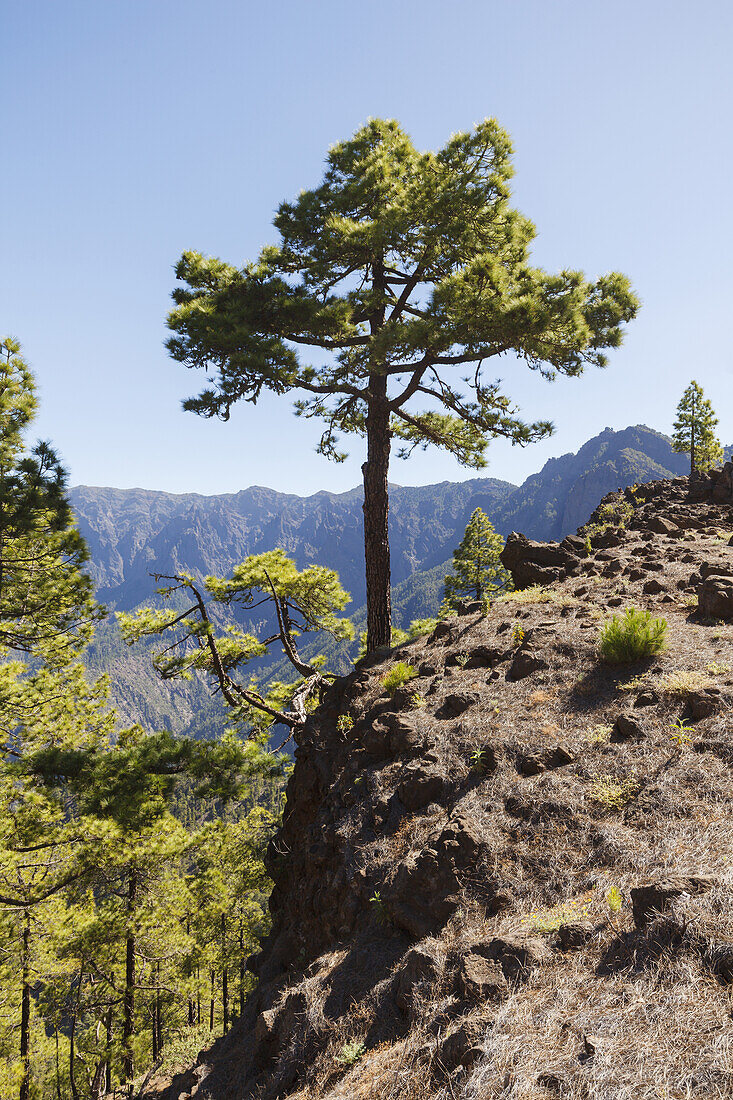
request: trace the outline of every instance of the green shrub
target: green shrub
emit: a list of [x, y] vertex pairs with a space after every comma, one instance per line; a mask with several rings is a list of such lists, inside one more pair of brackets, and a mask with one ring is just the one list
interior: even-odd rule
[[630, 801], [639, 790], [639, 784], [633, 779], [620, 779], [606, 773], [593, 778], [590, 788], [590, 798], [608, 808], [620, 810]]
[[601, 629], [599, 637], [599, 651], [602, 658], [612, 664], [630, 663], [663, 651], [666, 647], [667, 623], [663, 618], [653, 618], [651, 612], [629, 607], [622, 616], [614, 615]]
[[417, 669], [413, 666], [403, 661], [398, 661], [382, 678], [382, 684], [386, 692], [391, 695], [396, 691], [418, 675]]
[[365, 1043], [359, 1040], [353, 1040], [344, 1044], [336, 1060], [342, 1066], [349, 1067], [358, 1062], [363, 1056], [366, 1050]]
[[618, 913], [621, 909], [623, 905], [623, 896], [618, 888], [614, 884], [607, 893], [606, 900], [608, 907], [612, 914]]

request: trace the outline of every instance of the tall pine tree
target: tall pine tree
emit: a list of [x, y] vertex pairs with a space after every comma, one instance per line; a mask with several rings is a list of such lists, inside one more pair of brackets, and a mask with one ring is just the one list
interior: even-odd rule
[[499, 593], [512, 587], [511, 577], [502, 564], [499, 557], [505, 542], [494, 528], [482, 509], [478, 506], [472, 514], [459, 547], [454, 551], [452, 572], [445, 577], [445, 595], [444, 610], [455, 610], [463, 600], [484, 601]]
[[[579, 376], [586, 366], [605, 364], [604, 349], [620, 345], [623, 325], [635, 316], [639, 304], [625, 276], [612, 272], [593, 282], [572, 269], [551, 274], [530, 265], [529, 245], [536, 232], [530, 220], [510, 206], [511, 144], [508, 134], [492, 119], [454, 136], [436, 153], [419, 151], [396, 121], [372, 119], [350, 139], [330, 147], [322, 183], [280, 206], [274, 223], [281, 239], [241, 269], [195, 252], [185, 252], [175, 271], [184, 286], [174, 290], [169, 351], [183, 365], [208, 371], [214, 382], [184, 406], [200, 415], [227, 420], [236, 401], [256, 402], [264, 390], [297, 395], [296, 412], [326, 421], [318, 450], [337, 462], [346, 457], [338, 436], [355, 433], [367, 439], [363, 471], [368, 650], [390, 644], [391, 618], [388, 524], [388, 471], [394, 439], [403, 458], [417, 447], [438, 446], [469, 467], [483, 467], [486, 442], [497, 435], [522, 445], [551, 433], [550, 422], [527, 423], [519, 417], [500, 381], [485, 375], [489, 363], [507, 355], [552, 380], [556, 375]], [[285, 435], [272, 446], [286, 447]]]
[[704, 472], [721, 461], [723, 456], [723, 449], [714, 432], [718, 422], [709, 399], [705, 398], [703, 389], [694, 379], [686, 389], [677, 408], [677, 417], [674, 423], [674, 432], [672, 442], [673, 449], [677, 452], [690, 454], [690, 473]]

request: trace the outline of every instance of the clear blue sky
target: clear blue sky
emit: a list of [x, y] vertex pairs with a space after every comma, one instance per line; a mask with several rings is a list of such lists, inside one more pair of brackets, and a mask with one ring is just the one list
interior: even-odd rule
[[[271, 0], [268, 4], [243, 0], [5, 0], [0, 7], [0, 114], [4, 153], [0, 187], [2, 246], [0, 329], [22, 340], [43, 396], [38, 433], [56, 442], [76, 483], [224, 493], [256, 483], [298, 493], [349, 488], [360, 481], [361, 441], [353, 440], [353, 459], [339, 467], [314, 454], [317, 426], [294, 419], [286, 397], [240, 408], [228, 424], [204, 422], [180, 410], [180, 403], [202, 380], [168, 359], [163, 344], [174, 262], [189, 247], [243, 263], [274, 237], [270, 221], [277, 203], [318, 182], [328, 144], [351, 134], [369, 116], [396, 117], [422, 148], [433, 148], [485, 116], [495, 116], [512, 134], [516, 151], [515, 203], [538, 227], [534, 259], [547, 268], [580, 267], [593, 276], [615, 268], [628, 273], [645, 304], [607, 370], [549, 385], [519, 366], [504, 371], [508, 389], [528, 416], [554, 419], [556, 436], [525, 450], [493, 444], [487, 474], [519, 482], [552, 455], [573, 450], [599, 429], [643, 422], [668, 431], [682, 388], [695, 376], [715, 403], [725, 441], [733, 440], [731, 313], [733, 6], [726, 0], [452, 0]], [[475, 475], [435, 452], [393, 465], [392, 480], [411, 485]]]

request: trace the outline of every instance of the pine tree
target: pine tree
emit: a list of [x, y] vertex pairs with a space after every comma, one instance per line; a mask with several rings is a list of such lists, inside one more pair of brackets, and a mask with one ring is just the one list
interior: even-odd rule
[[462, 600], [486, 601], [494, 594], [510, 589], [512, 585], [511, 576], [504, 568], [499, 557], [505, 541], [497, 534], [485, 513], [479, 506], [472, 514], [459, 547], [454, 551], [452, 572], [445, 577], [445, 610], [454, 610]]
[[690, 473], [705, 472], [723, 459], [723, 448], [714, 434], [718, 421], [709, 399], [705, 398], [703, 390], [694, 379], [686, 389], [677, 408], [677, 417], [674, 423], [674, 432], [672, 442], [673, 449], [677, 452], [690, 454]]
[[[170, 582], [157, 590], [165, 600], [185, 598], [192, 603], [182, 611], [144, 608], [133, 614], [119, 613], [122, 635], [130, 645], [143, 636], [161, 635], [174, 628], [179, 636], [155, 655], [153, 664], [163, 679], [188, 678], [195, 672], [207, 676], [229, 706], [233, 722], [244, 723], [261, 742], [275, 721], [295, 730], [305, 721], [309, 701], [335, 677], [323, 669], [323, 658], [303, 659], [298, 648], [298, 638], [309, 633], [325, 633], [340, 640], [353, 638], [353, 624], [337, 615], [350, 599], [333, 570], [313, 564], [300, 571], [280, 548], [250, 557], [236, 567], [229, 578], [208, 577], [201, 586], [188, 574], [156, 578]], [[271, 683], [263, 694], [254, 678], [244, 679], [242, 672], [250, 661], [267, 654], [273, 644], [278, 644], [299, 678], [294, 683]], [[260, 638], [231, 625], [217, 633], [206, 599], [216, 607], [266, 608], [274, 619]]]
[[168, 350], [185, 366], [205, 369], [215, 381], [183, 406], [200, 415], [227, 420], [237, 400], [256, 402], [263, 390], [297, 394], [296, 412], [326, 421], [318, 451], [337, 462], [345, 457], [338, 436], [353, 433], [367, 438], [363, 468], [368, 651], [390, 644], [391, 617], [388, 524], [388, 472], [393, 439], [400, 443], [399, 457], [406, 457], [417, 447], [438, 446], [468, 467], [483, 467], [486, 441], [499, 435], [522, 445], [552, 433], [550, 422], [524, 423], [497, 381], [485, 377], [488, 362], [509, 352], [550, 380], [558, 374], [579, 376], [587, 365], [604, 365], [603, 349], [620, 345], [623, 325], [635, 316], [639, 304], [625, 276], [614, 272], [590, 283], [581, 272], [566, 270], [554, 275], [531, 266], [528, 253], [535, 226], [509, 204], [512, 148], [508, 134], [493, 120], [483, 121], [472, 132], [455, 134], [438, 153], [418, 151], [397, 122], [372, 119], [350, 139], [330, 147], [322, 184], [281, 205], [274, 222], [281, 240], [241, 269], [195, 252], [184, 253], [175, 271], [185, 286], [175, 290]]

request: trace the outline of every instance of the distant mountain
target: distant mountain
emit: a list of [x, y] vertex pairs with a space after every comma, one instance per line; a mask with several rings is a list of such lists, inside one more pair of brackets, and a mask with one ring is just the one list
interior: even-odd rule
[[584, 523], [604, 495], [615, 489], [635, 483], [676, 476], [690, 471], [688, 456], [672, 451], [670, 438], [640, 424], [617, 432], [609, 428], [590, 440], [575, 454], [567, 454], [548, 461], [539, 473], [531, 476], [510, 496], [497, 513], [497, 524], [505, 534], [509, 528], [541, 540], [560, 539]]
[[[280, 546], [302, 567], [317, 561], [336, 569], [357, 606], [365, 601], [361, 488], [337, 495], [325, 491], [303, 498], [255, 486], [237, 493], [207, 497], [193, 494], [178, 495], [139, 489], [123, 490], [82, 486], [71, 489], [71, 501], [92, 557], [91, 570], [100, 600], [124, 611], [147, 599], [155, 586], [150, 572], [171, 573], [183, 568], [200, 575], [224, 575], [247, 556]], [[491, 516], [516, 489], [515, 485], [493, 479], [477, 479], [463, 482], [414, 487], [391, 486], [390, 517], [393, 582], [398, 582], [452, 555], [456, 530], [463, 530], [473, 509], [479, 505]]]
[[[99, 597], [112, 610], [129, 610], [152, 600], [155, 588], [152, 572], [171, 573], [184, 568], [198, 575], [225, 575], [246, 556], [281, 546], [302, 566], [316, 561], [336, 569], [353, 599], [347, 610], [358, 624], [364, 619], [364, 587], [361, 487], [339, 495], [323, 491], [305, 498], [255, 486], [234, 494], [210, 496], [80, 486], [71, 490], [71, 501], [91, 553], [91, 569]], [[520, 487], [490, 477], [418, 487], [391, 486], [390, 532], [395, 619], [400, 625], [435, 613], [442, 597], [442, 577], [473, 510], [480, 505], [502, 535], [517, 529], [534, 538], [559, 539], [585, 522], [603, 495], [624, 485], [686, 473], [688, 458], [672, 451], [669, 437], [638, 425], [621, 431], [604, 430], [575, 453], [552, 459]], [[221, 727], [223, 711], [202, 686], [161, 684], [150, 671], [150, 649], [139, 645], [130, 650], [121, 643], [113, 619], [101, 627], [89, 656], [92, 671], [111, 673], [114, 699], [125, 719], [205, 736]], [[259, 674], [266, 676], [272, 664], [262, 663]]]

